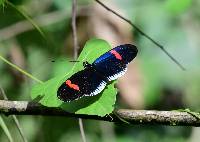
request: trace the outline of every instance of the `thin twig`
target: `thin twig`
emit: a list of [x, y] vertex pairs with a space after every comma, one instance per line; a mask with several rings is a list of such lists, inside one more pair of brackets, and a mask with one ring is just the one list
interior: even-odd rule
[[[102, 117], [94, 115], [87, 115], [70, 113], [65, 111], [60, 108], [55, 107], [46, 107], [36, 103], [24, 101], [12, 101], [0, 100], [0, 113], [8, 116], [9, 115], [32, 115], [37, 116], [35, 115], [50, 116], [61, 116], [79, 118], [98, 120], [113, 122], [123, 123], [127, 124], [128, 121], [131, 124], [148, 124], [153, 125], [157, 124], [158, 125], [189, 126], [193, 126], [200, 127], [200, 119], [198, 119], [189, 113], [185, 112], [175, 111], [167, 111], [145, 110], [137, 110], [123, 109], [115, 110], [114, 113], [110, 114], [112, 116], [112, 120], [110, 117], [106, 116]], [[124, 120], [126, 121], [120, 121], [119, 117]], [[117, 116], [114, 115], [116, 114]]]
[[[12, 115], [12, 117], [16, 125], [16, 127], [17, 127], [24, 142], [28, 142], [23, 131], [17, 118], [15, 115]], [[0, 94], [3, 96], [4, 100], [8, 100], [8, 99], [2, 87], [0, 85]]]
[[[74, 52], [73, 58], [74, 56], [74, 60], [77, 60], [78, 54], [78, 47], [79, 49], [78, 44], [77, 34], [76, 23], [76, 14], [77, 16], [76, 12], [77, 2], [76, 0], [72, 0], [72, 24], [71, 22], [72, 27], [73, 43], [73, 47], [74, 51], [73, 54]], [[83, 126], [83, 122], [81, 118], [78, 119], [79, 122], [79, 126], [81, 134], [82, 141], [85, 142], [86, 142], [86, 138]]]
[[86, 142], [86, 138], [83, 126], [83, 123], [82, 118], [77, 119], [79, 120], [79, 126], [81, 134], [82, 140], [84, 142]]
[[74, 51], [74, 60], [76, 60], [78, 56], [78, 41], [77, 36], [76, 21], [76, 0], [72, 0], [72, 21], [71, 26], [72, 24], [72, 30], [73, 42], [73, 46], [74, 48], [73, 47]]
[[100, 1], [99, 0], [95, 0], [95, 1], [107, 10], [111, 12], [112, 13], [125, 21], [129, 24], [134, 28], [136, 28], [134, 29], [140, 33], [140, 34], [148, 39], [158, 47], [165, 53], [166, 53], [169, 58], [174, 62], [183, 70], [185, 70], [185, 69], [171, 54], [163, 47], [165, 46], [163, 46], [159, 43], [153, 39], [139, 28], [128, 19], [122, 16], [113, 10], [111, 9]]

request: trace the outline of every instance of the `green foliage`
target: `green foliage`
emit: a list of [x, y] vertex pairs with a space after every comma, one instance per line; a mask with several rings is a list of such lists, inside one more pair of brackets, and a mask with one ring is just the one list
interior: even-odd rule
[[35, 77], [24, 70], [14, 64], [10, 62], [2, 56], [0, 54], [0, 60], [1, 60], [15, 69], [27, 76], [36, 81], [40, 83], [42, 83], [42, 81], [41, 81]]
[[[147, 110], [150, 106], [156, 109], [162, 109], [160, 103], [160, 99], [164, 98], [166, 94], [163, 93], [163, 88], [169, 87], [173, 92], [177, 90], [181, 92], [182, 98], [179, 102], [183, 100], [184, 106], [194, 110], [199, 110], [200, 104], [199, 94], [200, 90], [199, 86], [200, 82], [200, 63], [198, 25], [200, 14], [199, 8], [200, 4], [198, 1], [186, 0], [165, 0], [167, 1], [155, 0], [150, 1], [144, 0], [128, 0], [126, 1], [116, 0], [112, 2], [118, 2], [115, 10], [131, 20], [152, 37], [162, 44], [171, 54], [188, 69], [184, 72], [181, 70], [161, 51], [145, 38], [134, 32], [134, 37], [133, 41], [137, 43], [140, 51], [137, 59], [137, 65], [136, 70], [139, 69], [139, 74], [141, 77], [138, 82], [143, 82], [137, 84], [142, 90], [141, 96], [145, 103]], [[18, 5], [26, 11], [30, 17], [42, 17], [46, 22], [46, 14], [56, 13], [64, 10], [66, 15], [55, 23], [42, 26], [46, 36], [51, 39], [46, 45], [36, 29], [24, 32], [22, 31], [12, 38], [0, 43], [0, 54], [5, 58], [12, 62], [12, 58], [8, 58], [11, 54], [12, 48], [15, 49], [15, 44], [17, 41], [17, 46], [21, 49], [22, 57], [25, 63], [25, 70], [41, 80], [46, 80], [54, 76], [59, 76], [64, 80], [63, 76], [70, 71], [73, 66], [71, 62], [60, 62], [60, 56], [64, 56], [70, 60], [73, 50], [70, 46], [71, 42], [71, 0], [58, 0], [52, 1], [46, 0], [42, 1], [12, 0], [8, 0], [18, 8]], [[19, 116], [20, 124], [24, 131], [26, 136], [30, 142], [43, 141], [53, 142], [54, 141], [80, 141], [80, 130], [78, 129], [77, 120], [72, 118], [58, 117], [37, 117]], [[119, 125], [114, 125], [114, 139], [119, 142], [136, 141], [144, 142], [148, 140], [150, 142], [185, 142], [191, 139], [198, 141], [198, 138], [194, 136], [193, 132], [191, 127], [187, 127], [161, 126], [153, 126]], [[25, 81], [20, 80], [12, 73], [8, 63], [2, 62], [6, 60], [0, 60], [1, 84], [10, 100], [29, 100], [29, 90], [33, 79], [29, 78]], [[61, 102], [60, 106], [67, 110], [73, 106], [75, 112], [80, 113], [83, 109], [85, 113], [96, 110], [92, 108], [102, 109], [103, 108], [107, 109], [107, 105], [98, 102], [105, 97], [106, 102], [110, 102], [110, 109], [112, 109], [115, 94], [108, 93], [98, 95], [98, 96], [84, 99], [88, 102], [80, 101], [77, 103], [69, 103], [69, 105]], [[27, 19], [15, 9], [5, 3], [7, 0], [0, 0], [0, 15], [1, 19], [0, 26], [2, 32], [10, 26]], [[87, 140], [98, 142], [106, 140], [110, 141], [111, 129], [106, 129], [109, 122], [103, 124], [102, 128], [97, 121], [84, 121]], [[84, 16], [91, 16], [85, 9], [90, 5], [83, 6], [85, 0], [77, 1], [78, 5], [78, 11], [84, 7], [83, 14], [78, 15], [77, 23], [78, 33], [79, 45], [81, 45], [86, 39], [90, 37], [93, 27], [84, 30], [84, 25], [89, 21]], [[10, 117], [5, 117], [4, 121], [13, 137], [15, 141], [21, 141], [18, 131], [15, 127], [14, 123]], [[35, 97], [49, 89], [46, 83], [38, 85], [37, 89], [34, 90]], [[0, 128], [0, 142], [9, 141], [4, 130]], [[120, 100], [118, 106], [123, 108], [126, 104]], [[56, 17], [52, 17], [51, 21], [59, 19], [60, 15]], [[91, 104], [88, 100], [92, 101], [99, 99], [95, 103]], [[9, 29], [10, 32], [15, 34], [15, 30]], [[87, 31], [88, 36], [81, 36]], [[51, 64], [51, 60], [57, 61]], [[139, 76], [136, 72], [133, 76]], [[90, 107], [98, 104], [98, 107]], [[50, 96], [50, 101], [54, 97]], [[83, 103], [87, 103], [85, 108]], [[173, 100], [177, 95], [170, 99]], [[46, 97], [49, 95], [40, 95]], [[184, 13], [184, 17], [180, 16]], [[111, 26], [105, 28], [113, 28]], [[17, 72], [16, 68], [12, 68]], [[114, 4], [110, 3], [109, 6]], [[119, 12], [122, 10], [124, 13]], [[23, 27], [17, 29], [23, 29]]]
[[67, 10], [71, 9], [72, 1], [66, 0], [55, 0], [57, 1], [53, 1], [56, 7], [59, 9], [69, 11]]
[[46, 38], [46, 37], [44, 33], [41, 29], [35, 22], [22, 8], [18, 7], [12, 3], [8, 1], [6, 1], [7, 4], [14, 9], [26, 19], [30, 22], [33, 26], [40, 34], [45, 40]]
[[6, 0], [0, 0], [0, 6], [3, 6], [4, 7]]
[[115, 88], [114, 87], [114, 82], [110, 84], [106, 87], [103, 92], [96, 96], [90, 97], [83, 97], [82, 99], [68, 103], [65, 103], [61, 101], [57, 98], [57, 90], [60, 85], [68, 78], [73, 74], [79, 71], [84, 69], [83, 64], [84, 61], [89, 61], [87, 62], [91, 63], [98, 57], [102, 54], [111, 49], [110, 45], [105, 41], [100, 39], [92, 39], [87, 42], [85, 46], [78, 59], [76, 60], [81, 61], [76, 63], [75, 64], [71, 70], [66, 74], [66, 73], [61, 74], [49, 80], [44, 83], [36, 85], [32, 90], [31, 97], [32, 95], [32, 99], [36, 99], [38, 97], [42, 97], [40, 101], [39, 101], [42, 105], [50, 107], [60, 107], [67, 111], [74, 112], [80, 114], [96, 115], [103, 116], [112, 112], [114, 103], [115, 103], [115, 96], [117, 92]]
[[184, 11], [188, 9], [192, 2], [192, 0], [167, 0], [166, 2], [166, 6], [169, 11], [174, 14], [174, 15], [183, 13]]

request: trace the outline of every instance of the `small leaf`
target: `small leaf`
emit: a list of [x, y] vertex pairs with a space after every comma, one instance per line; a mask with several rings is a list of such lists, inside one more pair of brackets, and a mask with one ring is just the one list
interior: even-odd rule
[[87, 42], [80, 55], [78, 59], [76, 60], [81, 61], [76, 63], [75, 63], [72, 69], [67, 72], [66, 74], [62, 74], [49, 80], [42, 84], [40, 84], [34, 87], [31, 93], [32, 99], [34, 99], [38, 97], [39, 96], [43, 98], [39, 101], [42, 105], [50, 107], [60, 107], [65, 110], [70, 112], [74, 112], [80, 114], [96, 115], [103, 116], [107, 114], [111, 113], [114, 108], [113, 106], [115, 102], [116, 98], [115, 98], [117, 91], [114, 87], [115, 82], [113, 82], [107, 86], [104, 90], [104, 91], [97, 95], [92, 97], [83, 97], [83, 98], [76, 101], [73, 101], [69, 103], [65, 103], [61, 101], [57, 98], [57, 90], [62, 83], [68, 78], [75, 73], [79, 71], [84, 69], [83, 64], [84, 61], [88, 61], [90, 63], [94, 62], [95, 59], [106, 52], [111, 49], [111, 47], [106, 41], [99, 39], [92, 39]]

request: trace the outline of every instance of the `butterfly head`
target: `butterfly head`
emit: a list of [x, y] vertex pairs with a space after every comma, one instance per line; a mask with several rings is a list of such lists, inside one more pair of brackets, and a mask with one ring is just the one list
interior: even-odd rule
[[88, 62], [87, 61], [83, 62], [83, 64], [84, 68], [88, 68], [93, 66]]

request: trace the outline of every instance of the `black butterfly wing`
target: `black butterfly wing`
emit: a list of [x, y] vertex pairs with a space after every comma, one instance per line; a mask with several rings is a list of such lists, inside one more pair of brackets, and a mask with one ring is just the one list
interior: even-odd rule
[[91, 96], [96, 95], [102, 91], [105, 87], [108, 81], [111, 81], [116, 79], [124, 74], [127, 69], [127, 64], [133, 60], [136, 57], [137, 53], [137, 49], [134, 45], [128, 44], [124, 44], [126, 45], [121, 45], [116, 47], [102, 55], [94, 61], [92, 65], [86, 65], [84, 70], [78, 72], [73, 75], [68, 79], [58, 88], [57, 95], [59, 99], [65, 102], [69, 102], [75, 100], [76, 100], [84, 96]]
[[136, 47], [136, 46], [129, 44], [125, 44], [116, 47], [102, 55], [93, 62], [95, 63], [92, 64], [96, 70], [100, 72], [102, 74], [110, 81], [114, 80], [120, 77], [125, 74], [125, 73], [127, 69], [127, 64], [131, 62], [136, 56], [138, 51]]
[[91, 96], [96, 95], [102, 91], [105, 88], [106, 84], [105, 78], [104, 78], [91, 67], [88, 67], [83, 70], [78, 72], [73, 75], [68, 79], [58, 88], [57, 95], [59, 99], [65, 102], [69, 102], [75, 100], [76, 100], [84, 96]]

